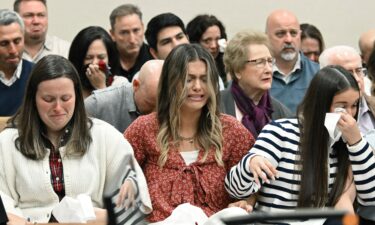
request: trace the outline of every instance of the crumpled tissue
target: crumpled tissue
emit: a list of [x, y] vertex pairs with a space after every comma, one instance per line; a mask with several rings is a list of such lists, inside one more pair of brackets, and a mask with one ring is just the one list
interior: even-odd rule
[[89, 220], [95, 220], [96, 216], [94, 210], [90, 196], [84, 194], [80, 194], [75, 198], [65, 196], [57, 206], [56, 205], [52, 211], [53, 215], [59, 223], [85, 223]]

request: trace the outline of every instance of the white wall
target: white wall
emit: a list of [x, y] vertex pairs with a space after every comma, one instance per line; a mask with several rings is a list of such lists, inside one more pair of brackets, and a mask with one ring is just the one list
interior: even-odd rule
[[[320, 29], [323, 35], [327, 46], [341, 44], [350, 45], [358, 49], [357, 41], [360, 34], [370, 28], [375, 28], [375, 1], [371, 0], [312, 0], [308, 1], [304, 0], [216, 0], [131, 0], [127, 1], [115, 0], [48, 0], [49, 20], [49, 33], [71, 41], [77, 32], [83, 28], [90, 25], [99, 25], [109, 30], [109, 14], [116, 6], [126, 3], [134, 3], [140, 7], [144, 15], [144, 19], [145, 26], [152, 16], [165, 12], [172, 12], [181, 17], [185, 24], [189, 21], [196, 15], [202, 13], [209, 13], [215, 15], [225, 24], [229, 38], [231, 37], [238, 31], [249, 28], [263, 31], [267, 15], [274, 9], [279, 8], [285, 8], [294, 12], [299, 19], [300, 23], [307, 22], [314, 24]], [[13, 0], [0, 0], [0, 8], [13, 8]]]

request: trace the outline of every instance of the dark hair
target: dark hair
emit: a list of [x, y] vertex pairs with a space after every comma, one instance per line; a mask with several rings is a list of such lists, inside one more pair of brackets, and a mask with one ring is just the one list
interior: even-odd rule
[[80, 31], [74, 38], [70, 47], [69, 54], [69, 59], [73, 64], [77, 70], [81, 79], [82, 87], [86, 90], [90, 91], [94, 90], [94, 88], [86, 76], [86, 67], [83, 63], [89, 47], [95, 40], [102, 40], [106, 48], [108, 57], [109, 65], [111, 68], [111, 72], [117, 71], [119, 64], [119, 62], [117, 50], [108, 32], [101, 27], [97, 26], [89, 26]]
[[325, 48], [325, 45], [323, 37], [321, 33], [318, 28], [311, 24], [305, 23], [304, 23], [300, 25], [301, 33], [301, 41], [306, 38], [311, 38], [317, 40], [319, 44], [319, 48], [321, 54]]
[[66, 145], [66, 155], [82, 155], [87, 151], [88, 147], [92, 140], [89, 131], [90, 121], [86, 115], [80, 80], [77, 72], [72, 64], [64, 57], [56, 55], [49, 55], [42, 58], [34, 67], [29, 77], [27, 84], [23, 102], [18, 111], [11, 119], [11, 123], [15, 126], [18, 131], [19, 135], [15, 143], [16, 147], [25, 157], [36, 160], [43, 159], [47, 152], [43, 140], [42, 130], [45, 130], [45, 126], [40, 117], [36, 105], [36, 95], [39, 84], [44, 81], [51, 80], [63, 77], [73, 81], [75, 93], [75, 107], [73, 115], [69, 124], [72, 130], [71, 135]]
[[[19, 12], [19, 6], [21, 2], [25, 2], [30, 1], [32, 0], [16, 0], [15, 1], [13, 5], [13, 10], [17, 12]], [[33, 0], [34, 1], [38, 1], [42, 2], [45, 6], [46, 7], [47, 7], [47, 3], [46, 0]]]
[[124, 4], [117, 7], [112, 11], [110, 15], [110, 20], [111, 28], [113, 31], [116, 20], [116, 18], [130, 15], [134, 14], [138, 15], [139, 18], [142, 22], [142, 13], [139, 8], [135, 5], [131, 4]]
[[199, 44], [182, 44], [173, 49], [164, 62], [158, 88], [157, 111], [157, 116], [159, 124], [159, 132], [157, 138], [157, 142], [160, 148], [160, 155], [158, 163], [162, 167], [166, 161], [170, 144], [170, 140], [174, 141], [178, 141], [178, 132], [180, 124], [180, 110], [187, 95], [187, 89], [186, 85], [188, 77], [188, 66], [190, 62], [201, 61], [205, 63], [207, 70], [207, 92], [209, 96], [207, 103], [203, 108], [200, 116], [196, 139], [200, 146], [204, 149], [205, 153], [203, 160], [207, 157], [208, 153], [211, 148], [215, 148], [215, 159], [219, 165], [223, 165], [222, 158], [222, 130], [219, 118], [219, 109], [218, 105], [220, 101], [219, 96], [219, 86], [216, 66], [212, 55]]
[[214, 26], [218, 26], [220, 30], [221, 37], [219, 38], [227, 38], [227, 34], [226, 33], [225, 28], [221, 22], [214, 15], [202, 14], [204, 15], [199, 15], [197, 16], [188, 23], [186, 29], [189, 39], [191, 43], [199, 43], [201, 39], [203, 34], [209, 27]]
[[327, 168], [329, 155], [329, 136], [328, 132], [324, 126], [325, 115], [330, 109], [334, 96], [350, 89], [358, 90], [358, 99], [360, 97], [358, 84], [351, 73], [340, 66], [327, 66], [317, 72], [315, 76], [312, 80], [304, 98], [297, 111], [301, 133], [300, 133], [301, 175], [301, 187], [299, 191], [298, 207], [313, 207], [334, 206], [343, 192], [345, 188], [348, 175], [348, 169], [350, 166], [346, 144], [341, 140], [333, 146], [334, 152], [338, 159], [337, 164], [337, 172], [334, 183], [329, 194], [327, 193], [329, 172]]
[[180, 27], [182, 31], [186, 34], [186, 32], [185, 27], [183, 22], [179, 17], [172, 13], [164, 13], [158, 15], [154, 17], [148, 22], [146, 32], [145, 30], [145, 35], [147, 42], [151, 48], [152, 48], [157, 51], [157, 37], [159, 32], [163, 29], [169, 27], [176, 26]]

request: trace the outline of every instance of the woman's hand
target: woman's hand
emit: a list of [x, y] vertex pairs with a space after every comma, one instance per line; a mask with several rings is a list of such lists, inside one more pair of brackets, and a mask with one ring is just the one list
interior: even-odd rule
[[250, 197], [244, 200], [237, 201], [229, 204], [228, 207], [239, 207], [247, 211], [248, 213], [253, 211], [253, 208], [256, 202], [256, 194], [252, 194]]
[[90, 64], [87, 68], [86, 73], [86, 75], [92, 86], [96, 89], [102, 89], [106, 87], [106, 76], [104, 72], [100, 70], [98, 65], [94, 64]]
[[340, 129], [342, 133], [342, 137], [346, 140], [349, 145], [353, 145], [359, 142], [362, 138], [358, 127], [357, 122], [349, 113], [345, 112], [340, 112], [341, 116], [337, 124], [338, 128]]
[[7, 214], [8, 220], [7, 225], [21, 225], [32, 224], [25, 221], [27, 220], [23, 218], [14, 214], [8, 213]]
[[253, 206], [249, 204], [248, 204], [246, 200], [239, 200], [241, 201], [237, 201], [229, 204], [228, 207], [238, 207], [243, 209], [247, 211], [245, 212], [252, 212], [253, 210]]
[[278, 177], [278, 173], [275, 167], [271, 164], [269, 160], [262, 156], [258, 155], [257, 155], [250, 159], [249, 165], [250, 169], [253, 174], [255, 182], [260, 188], [261, 186], [259, 179], [260, 177], [265, 183], [270, 183], [268, 177], [272, 179], [273, 180], [275, 180], [275, 177]]
[[134, 200], [135, 202], [134, 196], [135, 198], [135, 191], [133, 183], [131, 180], [127, 179], [122, 185], [120, 189], [119, 196], [117, 202], [117, 206], [119, 206], [124, 205], [126, 209], [134, 205]]
[[105, 224], [107, 223], [107, 216], [108, 218], [107, 210], [100, 208], [94, 207], [94, 211], [96, 216], [96, 219], [95, 220], [91, 220], [86, 223], [94, 223], [99, 222]]

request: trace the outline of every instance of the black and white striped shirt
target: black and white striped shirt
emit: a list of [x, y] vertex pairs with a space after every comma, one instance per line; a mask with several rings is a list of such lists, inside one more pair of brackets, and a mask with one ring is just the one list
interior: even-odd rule
[[[296, 162], [299, 149], [300, 133], [297, 119], [281, 119], [273, 122], [265, 126], [260, 134], [253, 147], [249, 152], [236, 166], [232, 167], [225, 180], [225, 185], [228, 192], [235, 198], [245, 198], [258, 191], [257, 206], [258, 209], [264, 211], [281, 211], [294, 209], [297, 205], [300, 186], [300, 172]], [[366, 141], [363, 138], [362, 141], [353, 146], [348, 146], [349, 156], [352, 167], [357, 193], [357, 198], [360, 205], [375, 205], [375, 158], [372, 150]], [[278, 171], [279, 178], [274, 181], [270, 180], [270, 184], [264, 183], [259, 187], [255, 182], [249, 167], [249, 162], [253, 155], [260, 155], [266, 157], [275, 167]], [[329, 192], [333, 184], [337, 170], [337, 160], [334, 154], [333, 149], [329, 149], [329, 157], [328, 161], [329, 167]]]

